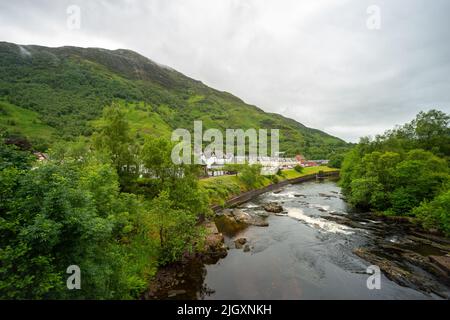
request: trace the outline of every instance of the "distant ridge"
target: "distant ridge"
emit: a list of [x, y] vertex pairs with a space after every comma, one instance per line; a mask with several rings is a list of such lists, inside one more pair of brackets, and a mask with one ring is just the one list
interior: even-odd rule
[[15, 119], [12, 115], [14, 110], [27, 109], [30, 113], [29, 117], [36, 117], [34, 122], [47, 127], [55, 139], [71, 139], [79, 135], [89, 135], [93, 132], [92, 122], [101, 116], [102, 108], [115, 100], [128, 106], [133, 127], [140, 134], [169, 135], [174, 128], [192, 128], [194, 120], [202, 120], [205, 128], [256, 128], [280, 128], [280, 149], [290, 155], [301, 153], [310, 158], [326, 158], [331, 154], [347, 148], [348, 144], [342, 140], [316, 129], [309, 128], [296, 121], [277, 114], [267, 113], [255, 106], [247, 104], [232, 94], [211, 88], [169, 67], [161, 65], [133, 51], [124, 49], [110, 50], [99, 48], [83, 48], [68, 46], [53, 48], [35, 45], [19, 45], [0, 41], [0, 113], [0, 126], [9, 133], [22, 134], [33, 140], [39, 141], [42, 137], [37, 134], [30, 133], [21, 125], [23, 119]]

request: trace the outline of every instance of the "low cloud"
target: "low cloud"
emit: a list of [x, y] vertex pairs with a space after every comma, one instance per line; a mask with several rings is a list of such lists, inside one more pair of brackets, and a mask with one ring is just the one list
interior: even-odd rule
[[[0, 40], [24, 44], [36, 44], [52, 46], [68, 45], [132, 49], [164, 65], [172, 67], [215, 88], [228, 91], [269, 112], [277, 112], [350, 141], [357, 141], [359, 136], [375, 134], [410, 120], [420, 110], [435, 108], [450, 112], [450, 91], [448, 85], [450, 69], [450, 20], [447, 16], [450, 11], [450, 3], [446, 0], [427, 1], [421, 0], [402, 1], [328, 0], [310, 1], [288, 0], [281, 1], [237, 0], [208, 1], [204, 0], [112, 1], [16, 1], [0, 3]], [[68, 5], [78, 5], [81, 10], [80, 30], [70, 30], [66, 27]], [[368, 5], [377, 5], [381, 11], [381, 29], [369, 30], [366, 25]]]

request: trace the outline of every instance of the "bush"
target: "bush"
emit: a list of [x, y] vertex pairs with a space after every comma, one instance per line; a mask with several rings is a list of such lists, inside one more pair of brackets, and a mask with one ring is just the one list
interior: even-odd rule
[[297, 164], [294, 168], [295, 171], [299, 173], [301, 173], [305, 170], [304, 169], [302, 166], [298, 165]]
[[343, 160], [344, 160], [344, 154], [333, 154], [329, 159], [328, 165], [327, 166], [331, 168], [341, 168]]
[[254, 165], [245, 165], [243, 169], [241, 171], [238, 177], [244, 184], [248, 189], [251, 189], [258, 188], [261, 184], [264, 177], [261, 174], [261, 165], [256, 164]]
[[[129, 281], [132, 277], [126, 273], [124, 267], [131, 262], [118, 241], [124, 234], [125, 226], [132, 223], [126, 218], [127, 214], [136, 210], [130, 202], [126, 206], [122, 205], [122, 197], [119, 192], [117, 175], [110, 165], [91, 163], [83, 167], [77, 163], [67, 161], [59, 165], [50, 162], [27, 171], [19, 171], [13, 168], [3, 170], [0, 174], [0, 187], [3, 191], [0, 210], [2, 214], [0, 248], [0, 255], [2, 263], [0, 270], [0, 296], [18, 299], [63, 298], [129, 298], [133, 285]], [[70, 291], [66, 288], [66, 268], [73, 264], [78, 265], [82, 272], [82, 289]]]
[[269, 178], [273, 184], [275, 184], [279, 182], [280, 181], [277, 175], [273, 175], [269, 176]]
[[450, 237], [450, 190], [447, 190], [439, 195], [431, 201], [426, 201], [422, 202], [420, 206], [412, 210], [413, 215], [417, 217], [422, 226], [427, 229], [437, 229], [441, 231], [448, 237]]

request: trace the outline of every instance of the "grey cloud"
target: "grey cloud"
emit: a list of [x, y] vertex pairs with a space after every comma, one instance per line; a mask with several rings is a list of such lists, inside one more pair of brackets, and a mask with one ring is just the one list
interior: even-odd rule
[[[450, 112], [450, 87], [448, 79], [450, 72], [450, 2], [443, 0], [427, 1], [373, 0], [309, 1], [287, 0], [280, 1], [236, 0], [209, 1], [205, 0], [103, 1], [72, 0], [68, 1], [0, 1], [1, 40], [27, 44], [89, 46], [115, 48], [123, 47], [137, 51], [157, 62], [170, 66], [217, 89], [228, 91], [267, 111], [280, 113], [353, 142], [361, 135], [373, 135], [393, 126], [410, 120], [418, 111], [434, 107]], [[69, 4], [79, 5], [82, 11], [82, 25], [80, 30], [71, 31], [66, 28], [66, 9]], [[373, 3], [381, 8], [381, 30], [371, 31], [366, 28], [366, 8]]]

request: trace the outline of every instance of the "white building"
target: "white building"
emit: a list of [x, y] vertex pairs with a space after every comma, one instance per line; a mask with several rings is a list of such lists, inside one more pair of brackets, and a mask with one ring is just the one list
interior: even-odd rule
[[226, 173], [222, 169], [227, 164], [242, 164], [247, 163], [251, 165], [256, 164], [260, 164], [262, 167], [261, 173], [267, 175], [272, 175], [276, 174], [279, 169], [286, 169], [293, 168], [297, 165], [302, 165], [296, 158], [272, 157], [263, 157], [235, 156], [231, 154], [226, 155], [222, 157], [218, 157], [214, 154], [207, 158], [203, 153], [201, 157], [202, 162], [206, 164], [207, 170], [210, 175], [222, 175]]

